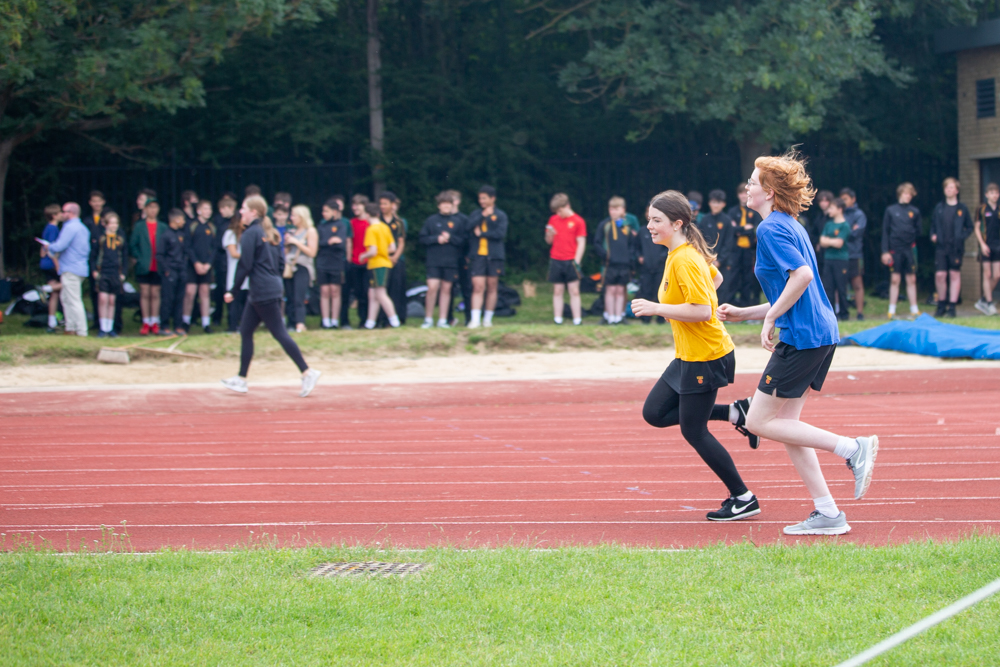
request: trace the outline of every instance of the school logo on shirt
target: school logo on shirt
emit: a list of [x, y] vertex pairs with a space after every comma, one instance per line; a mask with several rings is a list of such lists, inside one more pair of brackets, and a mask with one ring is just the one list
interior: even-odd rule
[[[909, 217], [912, 219], [914, 216], [914, 214], [911, 210], [909, 213]], [[987, 215], [989, 215], [988, 212]]]
[[495, 215], [491, 215], [490, 219], [492, 220], [490, 221], [495, 221], [497, 220], [497, 216]]
[[702, 384], [703, 384], [703, 380], [704, 376], [696, 376], [697, 381], [699, 385]]
[[958, 216], [961, 217], [963, 213], [962, 210], [958, 210], [957, 213]]
[[724, 226], [724, 223], [720, 221], [720, 222], [717, 223], [717, 228], [721, 230]]
[[840, 229], [834, 231], [834, 236], [839, 236]]
[[332, 228], [331, 226], [331, 232], [335, 234], [336, 232], [337, 234], [337, 226], [333, 226]]
[[574, 227], [575, 223], [573, 222], [569, 222], [568, 221], [567, 226], [568, 229], [572, 229]]
[[765, 379], [765, 384], [769, 385], [771, 383], [772, 377], [769, 375], [767, 375]]
[[454, 222], [450, 221], [448, 223], [448, 227], [451, 228], [455, 227], [454, 226]]

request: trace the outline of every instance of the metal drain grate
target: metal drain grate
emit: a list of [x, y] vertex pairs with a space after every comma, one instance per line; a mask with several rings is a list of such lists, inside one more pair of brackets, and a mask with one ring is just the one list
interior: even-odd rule
[[358, 575], [381, 576], [402, 576], [416, 574], [429, 568], [429, 564], [419, 563], [391, 563], [370, 561], [372, 562], [337, 562], [323, 564], [311, 570], [311, 576], [318, 577], [328, 577]]

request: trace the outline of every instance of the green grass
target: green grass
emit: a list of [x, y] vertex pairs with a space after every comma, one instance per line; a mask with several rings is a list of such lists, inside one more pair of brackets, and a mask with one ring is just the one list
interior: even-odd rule
[[[551, 319], [551, 284], [537, 283], [537, 296], [531, 299], [523, 298], [515, 316], [496, 319], [494, 328], [471, 330], [460, 327], [450, 330], [420, 330], [421, 320], [412, 318], [401, 330], [382, 330], [371, 332], [362, 330], [330, 332], [319, 330], [319, 317], [307, 317], [308, 332], [294, 335], [304, 353], [315, 358], [337, 358], [360, 359], [522, 351], [559, 351], [585, 349], [649, 349], [673, 344], [669, 326], [645, 326], [634, 320], [627, 326], [600, 326], [596, 317], [584, 318], [585, 327], [555, 326]], [[43, 329], [23, 327], [26, 317], [15, 315], [8, 317], [0, 329], [0, 366], [53, 363], [94, 362], [100, 347], [134, 344], [151, 340], [138, 337], [139, 326], [126, 311], [124, 336], [116, 341], [99, 340], [93, 334], [88, 338], [45, 334]], [[234, 335], [203, 336], [195, 325], [192, 336], [183, 344], [182, 350], [212, 358], [234, 359], [239, 357], [239, 337]], [[885, 323], [886, 301], [870, 296], [866, 300], [866, 321], [840, 323], [841, 335], [847, 335]], [[759, 345], [759, 325], [731, 324], [727, 327], [736, 344]], [[258, 358], [282, 358], [283, 352], [268, 334], [261, 330], [256, 341]], [[948, 320], [957, 324], [982, 328], [1000, 328], [1000, 318], [977, 316]], [[588, 307], [597, 295], [584, 295], [584, 308]]]
[[[400, 552], [363, 549], [286, 549], [269, 546], [214, 553], [163, 551], [149, 555], [102, 553], [59, 555], [24, 547], [0, 555], [0, 637], [4, 664], [189, 665], [835, 665], [1000, 576], [1000, 539], [974, 537], [954, 543], [917, 543], [877, 548], [825, 542], [810, 546], [732, 546], [670, 552], [607, 546], [593, 548], [464, 550], [447, 548]], [[897, 648], [871, 665], [994, 665], [1000, 652], [999, 595]], [[430, 563], [433, 568], [417, 577], [312, 579], [305, 573], [321, 562], [369, 560]]]

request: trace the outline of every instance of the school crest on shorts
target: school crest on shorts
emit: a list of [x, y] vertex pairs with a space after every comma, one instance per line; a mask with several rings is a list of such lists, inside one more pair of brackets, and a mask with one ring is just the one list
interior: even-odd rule
[[771, 383], [772, 377], [769, 375], [767, 375], [765, 379], [765, 384], [769, 385]]
[[703, 384], [703, 382], [704, 376], [696, 376], [697, 381], [699, 385]]

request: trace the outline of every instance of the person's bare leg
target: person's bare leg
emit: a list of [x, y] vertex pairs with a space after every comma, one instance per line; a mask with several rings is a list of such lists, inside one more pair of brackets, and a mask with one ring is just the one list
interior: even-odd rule
[[582, 307], [580, 291], [580, 281], [574, 281], [568, 284], [568, 289], [570, 296], [570, 305], [574, 321], [582, 319]]
[[328, 285], [330, 297], [330, 314], [327, 316], [339, 321], [339, 317], [342, 304], [342, 289], [341, 285]]
[[106, 314], [104, 317], [113, 321], [115, 317], [116, 303], [116, 295], [112, 294], [108, 294], [107, 297]]
[[947, 281], [948, 271], [937, 271], [935, 274], [935, 285], [938, 297], [938, 301], [947, 301]]
[[[380, 303], [377, 294], [377, 288], [373, 288], [369, 287], [368, 296], [368, 312], [367, 321], [375, 322], [377, 320], [380, 309]], [[381, 291], [385, 292], [384, 287]]]
[[[100, 320], [107, 318], [107, 305], [109, 294], [102, 292], [98, 292], [98, 311], [97, 316], [99, 320], [98, 324], [100, 325]], [[112, 315], [113, 318], [113, 312]]]
[[425, 297], [425, 318], [433, 319], [434, 309], [437, 299], [441, 283], [440, 279], [427, 279], [427, 291]]
[[564, 309], [564, 297], [565, 285], [562, 283], [553, 284], [553, 302], [554, 318], [561, 321]]
[[949, 288], [949, 301], [953, 304], [958, 302], [961, 289], [961, 275], [960, 271], [952, 271], [954, 270], [948, 272], [949, 279], [950, 283]]
[[[785, 449], [812, 499], [816, 499], [831, 495], [814, 449], [785, 444]], [[780, 399], [786, 402], [778, 411], [778, 418], [799, 421], [807, 397], [811, 391], [807, 389], [804, 395], [798, 399]]]
[[49, 296], [48, 307], [48, 315], [51, 317], [55, 317], [57, 313], [59, 304], [59, 293], [61, 289], [61, 283], [51, 281], [48, 283], [52, 290]]
[[441, 281], [438, 306], [439, 319], [443, 320], [446, 319], [451, 298], [452, 283], [447, 281]]
[[[320, 303], [321, 319], [325, 322], [330, 318], [331, 308], [331, 288], [334, 286], [325, 284], [320, 286]], [[334, 311], [339, 313], [339, 309]]]
[[472, 307], [472, 311], [482, 311], [486, 292], [486, 276], [473, 276], [472, 281], [473, 291], [471, 299]]
[[490, 311], [495, 311], [498, 298], [498, 290], [499, 278], [494, 276], [486, 277], [486, 287], [485, 310]]
[[161, 285], [150, 285], [150, 299], [151, 317], [158, 317], [159, 315], [161, 304]]
[[210, 300], [210, 289], [211, 285], [209, 283], [206, 283], [198, 285], [198, 293], [200, 304], [200, 311], [202, 319], [210, 317], [210, 311], [211, 307]]
[[[783, 444], [816, 449], [833, 452], [838, 442], [839, 436], [798, 420], [798, 415], [803, 407], [781, 409], [789, 402], [804, 402], [809, 393], [808, 389], [802, 397], [794, 399], [785, 399], [766, 394], [758, 389], [754, 395], [747, 418], [746, 428], [754, 434]], [[787, 416], [794, 414], [794, 418]]]
[[394, 305], [391, 299], [388, 295], [386, 287], [380, 287], [375, 290], [377, 300], [378, 300], [387, 317], [391, 319], [396, 316], [396, 313]]
[[142, 283], [140, 286], [140, 309], [143, 320], [145, 321], [152, 316], [152, 299], [151, 295], [152, 291], [152, 285]]
[[198, 285], [193, 283], [185, 285], [185, 290], [183, 302], [183, 317], [190, 319], [192, 315], [195, 298], [198, 290]]
[[857, 312], [863, 314], [864, 310], [864, 291], [863, 278], [860, 276], [856, 276], [850, 281], [854, 290], [856, 306]]
[[906, 291], [908, 300], [912, 310], [918, 306], [917, 299], [917, 293], [916, 274], [910, 274], [906, 276]]
[[889, 304], [890, 310], [897, 305], [899, 296], [900, 282], [901, 277], [899, 273], [893, 272], [890, 277], [889, 298]]

